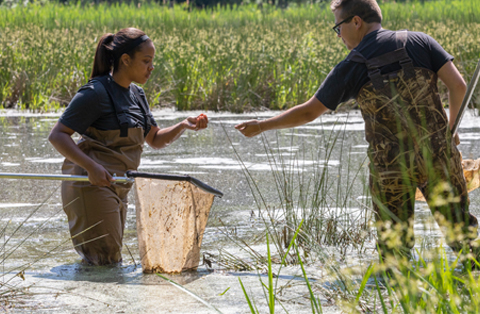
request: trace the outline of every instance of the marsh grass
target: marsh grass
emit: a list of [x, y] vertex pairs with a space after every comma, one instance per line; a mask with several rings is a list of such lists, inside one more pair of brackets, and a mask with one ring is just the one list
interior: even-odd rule
[[[130, 5], [123, 4], [79, 5], [63, 5], [48, 3], [42, 5], [36, 4], [12, 8], [0, 7], [0, 107], [52, 111], [66, 105], [78, 89], [89, 77], [97, 40], [103, 34], [131, 26], [144, 30], [153, 40], [156, 47], [155, 71], [145, 86], [147, 96], [152, 106], [174, 106], [181, 110], [205, 109], [238, 112], [262, 109], [284, 109], [303, 102], [311, 97], [334, 65], [345, 58], [347, 51], [331, 29], [333, 16], [326, 4], [294, 6], [282, 9], [264, 5], [261, 9], [253, 5], [235, 6], [231, 8], [220, 7], [202, 10], [190, 9], [178, 4], [170, 8], [154, 4]], [[402, 3], [388, 2], [381, 4], [386, 28], [426, 32], [438, 41], [445, 49], [456, 57], [455, 63], [464, 77], [469, 79], [479, 57], [478, 42], [480, 35], [480, 6], [476, 0], [440, 0]], [[447, 101], [444, 87], [442, 89], [443, 99]], [[478, 105], [478, 92], [474, 98]]]
[[[319, 146], [307, 147], [299, 145], [298, 150], [290, 150], [288, 154], [282, 153], [281, 144], [298, 145], [293, 135], [286, 138], [277, 133], [275, 137], [276, 147], [272, 147], [266, 137], [261, 138], [265, 154], [271, 169], [268, 173], [272, 178], [275, 192], [274, 196], [265, 194], [265, 187], [258, 184], [259, 180], [245, 165], [234, 145], [232, 147], [250, 187], [256, 208], [255, 214], [264, 227], [248, 240], [243, 239], [225, 228], [222, 229], [234, 245], [245, 254], [239, 255], [223, 251], [215, 257], [218, 264], [228, 269], [247, 270], [256, 270], [260, 273], [272, 273], [277, 279], [284, 266], [300, 266], [308, 292], [304, 297], [310, 301], [315, 312], [321, 313], [320, 295], [330, 303], [355, 298], [359, 288], [341, 268], [348, 264], [348, 255], [372, 255], [365, 251], [371, 249], [375, 234], [371, 221], [372, 215], [369, 207], [365, 181], [365, 158], [361, 157], [361, 163], [349, 159], [349, 148], [344, 147], [346, 132], [342, 124], [334, 123], [332, 131], [321, 130], [317, 133]], [[322, 265], [331, 279], [327, 285], [316, 283], [309, 284], [304, 262], [308, 265]], [[277, 295], [297, 286], [289, 282], [279, 287], [278, 278], [274, 286], [265, 285], [266, 298], [271, 310], [276, 302], [282, 303]], [[267, 237], [267, 253], [254, 248], [250, 243], [264, 242]], [[254, 298], [245, 292], [250, 309], [255, 312]], [[306, 160], [314, 161], [311, 165]], [[272, 292], [274, 296], [275, 302], [272, 301]], [[272, 271], [272, 264], [276, 265]]]
[[59, 213], [55, 213], [41, 224], [32, 229], [26, 227], [29, 221], [46, 203], [58, 190], [58, 186], [45, 200], [31, 211], [29, 215], [24, 218], [17, 226], [11, 226], [11, 220], [6, 221], [1, 227], [0, 232], [0, 237], [2, 241], [0, 249], [1, 268], [0, 287], [0, 305], [6, 312], [10, 309], [22, 307], [22, 304], [28, 304], [27, 300], [32, 297], [35, 293], [31, 291], [29, 284], [24, 284], [25, 276], [25, 272], [33, 265], [59, 248], [63, 243], [43, 255], [33, 260], [15, 265], [10, 262], [19, 249], [28, 241], [37, 234], [54, 215]]
[[[424, 258], [421, 253], [417, 251], [419, 258], [414, 262], [401, 259], [392, 259], [385, 264], [373, 263], [365, 264], [361, 276], [346, 275], [342, 289], [322, 288], [323, 282], [309, 280], [309, 274], [305, 271], [303, 259], [296, 244], [296, 239], [292, 239], [291, 245], [295, 247], [305, 286], [308, 292], [308, 296], [312, 313], [322, 313], [323, 309], [319, 295], [331, 295], [332, 299], [345, 313], [478, 313], [479, 305], [478, 296], [480, 292], [478, 274], [467, 267], [459, 266], [459, 259], [452, 261], [448, 258], [445, 249], [441, 246], [427, 254], [428, 258]], [[281, 290], [271, 283], [270, 278], [277, 275], [271, 271], [273, 262], [269, 259], [268, 274], [268, 283], [264, 283], [259, 275], [260, 284], [265, 292], [264, 297], [271, 313], [275, 313], [275, 301], [284, 311], [288, 313], [277, 294]], [[256, 303], [261, 296], [251, 296], [239, 277], [240, 284], [251, 313], [259, 313]]]
[[[459, 258], [452, 261], [441, 244], [436, 250], [431, 250], [425, 255], [417, 251], [419, 258], [413, 261], [408, 261], [404, 259], [390, 259], [384, 264], [372, 263], [365, 272], [356, 298], [343, 303], [350, 313], [358, 313], [366, 311], [372, 313], [478, 313], [479, 309], [478, 293], [479, 289], [478, 273], [472, 270], [471, 266], [462, 266]], [[392, 269], [391, 273], [385, 270]]]
[[[273, 272], [272, 261], [270, 249], [269, 237], [267, 232], [266, 236], [268, 269], [267, 272], [268, 283], [266, 285], [263, 281], [259, 273], [259, 280], [263, 289], [264, 295], [267, 300], [268, 309], [271, 314], [275, 314], [275, 306], [277, 302], [285, 312], [287, 312], [279, 298], [276, 297], [279, 290], [278, 283], [278, 277]], [[313, 291], [302, 261], [297, 245], [295, 243], [297, 237], [302, 223], [301, 222], [288, 246], [286, 253], [280, 265], [280, 269], [278, 271], [280, 274], [281, 267], [285, 265], [285, 258], [292, 247], [295, 249], [302, 272], [305, 283], [308, 288], [311, 303], [312, 313], [322, 313], [322, 307], [320, 301], [315, 295]], [[254, 314], [259, 313], [258, 309], [255, 303], [255, 299], [248, 294], [240, 278], [238, 278], [243, 292], [251, 312]], [[273, 278], [276, 277], [275, 284]]]
[[[346, 313], [479, 313], [479, 304], [478, 297], [480, 290], [478, 272], [472, 270], [472, 264], [461, 264], [461, 258], [451, 259], [442, 245], [432, 250], [423, 248], [416, 250], [418, 258], [412, 261], [404, 258], [389, 258], [382, 263], [370, 262], [361, 264], [361, 270], [352, 273], [352, 269], [339, 269], [341, 265], [324, 265], [330, 272], [330, 280], [309, 280], [309, 276], [304, 267], [304, 260], [310, 259], [301, 254], [297, 244], [297, 236], [302, 227], [301, 223], [289, 246], [295, 248], [305, 287], [307, 289], [312, 313], [322, 313], [322, 305], [320, 301], [320, 295], [332, 301]], [[272, 284], [270, 277], [280, 277], [282, 263], [278, 272], [272, 272], [273, 264], [270, 254], [268, 236], [267, 232], [267, 267], [268, 283], [264, 283], [259, 273], [260, 284], [265, 292], [264, 297], [272, 314], [275, 310], [274, 300], [287, 313], [279, 295], [284, 288]], [[239, 278], [241, 286], [250, 309], [251, 313], [259, 313], [255, 302], [263, 297], [250, 295]], [[473, 265], [480, 266], [476, 260], [472, 260]], [[339, 282], [333, 285], [335, 281]]]
[[[440, 244], [422, 240], [412, 261], [401, 255], [390, 256], [381, 263], [377, 262], [378, 257], [373, 244], [376, 237], [369, 195], [366, 182], [365, 161], [352, 160], [349, 147], [344, 145], [347, 132], [339, 122], [333, 129], [318, 131], [318, 147], [302, 147], [294, 139], [277, 132], [275, 136], [262, 138], [265, 155], [271, 167], [268, 174], [273, 178], [275, 194], [268, 194], [259, 182], [265, 182], [265, 173], [260, 181], [256, 174], [250, 171], [232, 143], [232, 148], [249, 184], [256, 208], [256, 215], [264, 225], [250, 241], [242, 239], [235, 234], [226, 232], [234, 245], [245, 254], [223, 253], [216, 257], [222, 262], [222, 256], [228, 256], [228, 262], [222, 265], [226, 268], [235, 264], [249, 265], [242, 270], [257, 270], [264, 294], [252, 295], [239, 278], [240, 284], [251, 313], [259, 313], [258, 301], [268, 305], [270, 312], [287, 312], [285, 302], [301, 303], [301, 299], [307, 299], [312, 313], [321, 313], [322, 306], [335, 304], [348, 313], [478, 313], [480, 284], [477, 272], [471, 269], [480, 265], [468, 252], [458, 255], [452, 254]], [[288, 283], [277, 284], [285, 266], [298, 270], [298, 276], [304, 279], [303, 285]], [[460, 226], [448, 226], [446, 221], [440, 222], [448, 244], [454, 239], [462, 242]], [[399, 245], [400, 234], [396, 228], [391, 228], [387, 233], [392, 245]], [[289, 154], [282, 153], [281, 146], [289, 142], [299, 150], [290, 150]], [[304, 296], [291, 299], [287, 296], [298, 290], [305, 291]], [[266, 250], [251, 246], [251, 242], [263, 240]], [[311, 168], [305, 166], [304, 160], [317, 160]], [[358, 207], [361, 215], [352, 214], [353, 203]], [[446, 193], [439, 193], [434, 202], [441, 202]], [[321, 304], [319, 300], [327, 300], [327, 304]], [[265, 273], [268, 279], [265, 283]]]
[[[274, 182], [275, 200], [268, 199], [265, 194], [265, 188], [258, 185], [256, 176], [247, 168], [233, 145], [234, 153], [242, 168], [257, 208], [257, 216], [263, 223], [280, 258], [284, 256], [293, 234], [302, 220], [303, 223], [298, 242], [307, 255], [319, 245], [325, 247], [334, 246], [339, 250], [340, 258], [344, 259], [348, 250], [355, 250], [360, 254], [365, 252], [364, 243], [374, 239], [370, 222], [372, 215], [368, 203], [369, 199], [366, 184], [366, 158], [363, 157], [361, 162], [356, 164], [348, 158], [350, 152], [344, 147], [346, 132], [340, 123], [333, 125], [334, 131], [320, 131], [317, 147], [306, 147], [304, 143], [296, 150], [292, 150], [287, 154], [282, 154], [280, 144], [285, 142], [276, 132], [276, 147], [271, 146], [268, 139], [263, 135], [262, 140], [264, 151], [271, 169], [270, 174]], [[290, 135], [286, 142], [294, 145], [294, 136]], [[288, 260], [296, 264], [295, 253]], [[361, 193], [360, 198], [352, 193]], [[245, 246], [244, 240], [241, 245]]]
[[[63, 212], [63, 207], [53, 212], [40, 223], [34, 223], [32, 228], [32, 218], [39, 216], [41, 210], [54, 195], [58, 193], [59, 184], [50, 194], [23, 219], [17, 223], [12, 221], [9, 214], [1, 220], [5, 223], [0, 226], [0, 237], [1, 241], [0, 248], [0, 308], [6, 312], [19, 310], [30, 311], [37, 309], [38, 305], [34, 298], [44, 294], [47, 298], [65, 294], [77, 295], [73, 292], [62, 289], [52, 288], [38, 283], [31, 283], [26, 280], [26, 272], [33, 269], [35, 265], [44, 260], [49, 259], [60, 253], [67, 251], [71, 251], [71, 239], [93, 228], [101, 222], [93, 225], [76, 235], [57, 241], [52, 245], [39, 248], [37, 253], [30, 254], [31, 246], [32, 241], [36, 242], [53, 218]], [[103, 302], [87, 296], [78, 295], [99, 302]], [[102, 237], [103, 236], [78, 244], [79, 245], [92, 241]], [[78, 199], [76, 199], [64, 206], [67, 207]]]

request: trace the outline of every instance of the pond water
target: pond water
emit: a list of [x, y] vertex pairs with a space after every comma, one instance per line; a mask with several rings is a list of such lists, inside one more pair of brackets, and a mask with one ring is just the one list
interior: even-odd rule
[[[292, 181], [307, 178], [319, 169], [328, 168], [332, 177], [341, 178], [341, 185], [349, 190], [347, 209], [354, 214], [362, 204], [369, 204], [363, 183], [366, 176], [366, 143], [364, 139], [363, 121], [358, 111], [347, 113], [326, 115], [302, 127], [266, 133], [264, 137], [246, 138], [232, 127], [241, 120], [273, 116], [275, 112], [244, 114], [209, 113], [209, 128], [200, 132], [187, 131], [173, 144], [161, 151], [145, 147], [139, 171], [173, 174], [188, 174], [201, 180], [224, 193], [224, 198], [216, 198], [203, 239], [202, 252], [216, 254], [220, 249], [239, 254], [240, 249], [228, 239], [225, 232], [233, 230], [238, 237], [247, 240], [262, 228], [254, 198], [259, 193], [252, 193], [251, 184], [255, 183], [268, 204], [274, 207], [280, 203], [272, 169], [293, 169]], [[120, 267], [83, 267], [70, 242], [66, 216], [62, 209], [58, 181], [15, 180], [0, 179], [0, 223], [3, 252], [3, 279], [13, 285], [31, 286], [32, 294], [14, 310], [28, 312], [32, 305], [39, 312], [89, 313], [101, 310], [106, 313], [157, 313], [161, 311], [183, 313], [209, 313], [210, 309], [157, 276], [141, 274], [136, 233], [134, 197], [132, 190], [125, 233], [124, 264]], [[63, 159], [47, 141], [48, 134], [60, 114], [31, 114], [8, 111], [0, 114], [0, 172], [59, 174]], [[248, 284], [253, 294], [263, 295], [259, 286], [257, 272], [237, 272], [213, 265], [213, 271], [201, 264], [198, 271], [169, 277], [203, 298], [225, 313], [246, 313], [248, 308], [236, 277]], [[467, 112], [460, 129], [462, 143], [459, 148], [465, 158], [480, 158], [480, 119], [472, 112]], [[441, 235], [425, 204], [417, 201], [415, 230], [418, 244], [439, 242]], [[180, 112], [161, 110], [153, 113], [160, 126], [169, 126], [196, 112]], [[480, 196], [478, 190], [470, 193], [472, 213], [480, 214]], [[298, 313], [308, 310], [308, 303], [292, 302], [286, 306]], [[284, 280], [294, 279], [295, 270], [287, 270]], [[23, 276], [14, 276], [24, 265], [30, 265]], [[332, 185], [328, 191], [334, 199], [337, 187]], [[254, 247], [265, 252], [265, 245], [257, 242]], [[356, 174], [356, 180], [348, 179]]]

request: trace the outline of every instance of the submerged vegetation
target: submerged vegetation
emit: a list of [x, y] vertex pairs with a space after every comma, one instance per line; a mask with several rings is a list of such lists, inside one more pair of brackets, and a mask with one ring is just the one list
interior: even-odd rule
[[[197, 9], [183, 5], [176, 5], [171, 8], [157, 4], [129, 5], [124, 4], [76, 5], [63, 5], [48, 3], [44, 5], [34, 4], [12, 8], [0, 7], [0, 107], [39, 110], [43, 111], [54, 110], [66, 105], [79, 87], [87, 81], [90, 74], [97, 40], [105, 32], [115, 32], [124, 27], [136, 27], [145, 31], [153, 40], [156, 46], [155, 71], [144, 87], [151, 106], [174, 106], [179, 110], [202, 109], [238, 112], [262, 109], [284, 109], [302, 102], [311, 97], [334, 65], [343, 59], [348, 52], [332, 30], [333, 18], [327, 3], [311, 5], [293, 6], [283, 9], [265, 5], [261, 8], [251, 5]], [[440, 0], [402, 3], [388, 2], [382, 4], [385, 28], [427, 32], [454, 56], [457, 66], [468, 82], [479, 57], [478, 42], [480, 35], [480, 3], [475, 0]]]

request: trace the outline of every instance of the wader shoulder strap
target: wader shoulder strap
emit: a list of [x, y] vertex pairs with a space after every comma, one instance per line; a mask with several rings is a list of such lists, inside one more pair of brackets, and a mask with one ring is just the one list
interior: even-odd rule
[[410, 78], [415, 76], [415, 72], [414, 68], [413, 63], [406, 50], [406, 45], [408, 37], [408, 31], [406, 30], [396, 31], [397, 43], [397, 49], [399, 49], [403, 48], [404, 54], [403, 53], [403, 58], [399, 60], [399, 64], [400, 64], [404, 72], [406, 78]]
[[139, 89], [136, 85], [133, 85], [132, 89], [137, 100], [140, 108], [141, 109], [144, 116], [144, 136], [146, 137], [148, 134], [150, 130], [152, 125], [150, 120], [148, 116], [149, 108], [148, 104], [144, 101], [143, 97], [140, 96]]
[[368, 76], [372, 82], [373, 86], [376, 90], [381, 90], [384, 86], [383, 78], [380, 71], [377, 67], [369, 65], [370, 60], [372, 60], [383, 57], [383, 55], [373, 59], [367, 60], [361, 53], [354, 49], [349, 53], [349, 54], [346, 59], [348, 61], [352, 61], [354, 62], [366, 64], [368, 72]]
[[366, 63], [367, 61], [367, 59], [359, 52], [355, 49], [353, 49], [349, 54], [346, 59], [346, 61], [350, 61], [358, 63]]
[[112, 105], [116, 114], [120, 128], [120, 137], [128, 137], [128, 121], [127, 112], [121, 109], [115, 100], [113, 89], [111, 85], [112, 81], [110, 75], [99, 77], [95, 79], [101, 82], [109, 96]]
[[384, 79], [381, 74], [380, 68], [398, 62], [404, 71], [406, 78], [410, 78], [415, 76], [415, 73], [412, 61], [405, 48], [407, 41], [407, 30], [403, 30], [395, 33], [396, 37], [397, 49], [374, 58], [368, 59], [368, 60], [360, 53], [354, 49], [347, 58], [347, 60], [366, 64], [368, 72], [368, 75], [373, 85], [376, 90], [382, 90], [385, 85]]

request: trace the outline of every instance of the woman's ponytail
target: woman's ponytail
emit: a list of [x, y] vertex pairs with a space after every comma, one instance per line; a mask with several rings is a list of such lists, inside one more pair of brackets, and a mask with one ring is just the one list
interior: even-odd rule
[[98, 76], [102, 76], [107, 74], [111, 72], [114, 63], [113, 48], [114, 34], [108, 33], [101, 37], [97, 46], [94, 61], [92, 72], [90, 77], [91, 79]]
[[152, 41], [145, 34], [144, 32], [135, 28], [123, 28], [115, 34], [110, 33], [103, 35], [100, 39], [96, 50], [93, 67], [90, 79], [95, 77], [109, 74], [112, 70], [116, 72], [119, 68], [119, 61], [122, 54], [127, 53], [132, 59], [136, 51], [140, 50], [141, 44], [147, 41]]

